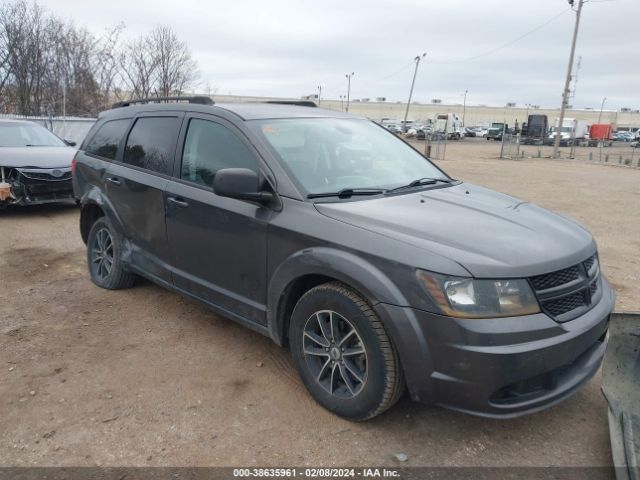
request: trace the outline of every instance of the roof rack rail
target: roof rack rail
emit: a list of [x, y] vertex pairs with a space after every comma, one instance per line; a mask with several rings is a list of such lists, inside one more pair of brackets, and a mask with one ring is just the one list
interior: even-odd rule
[[130, 100], [118, 102], [112, 105], [112, 109], [124, 107], [136, 104], [161, 103], [178, 102], [187, 102], [192, 104], [209, 105], [214, 105], [214, 101], [210, 97], [204, 96], [174, 96], [170, 97], [154, 97]]
[[268, 100], [270, 101], [266, 101], [263, 103], [273, 104], [294, 105], [298, 106], [309, 107], [317, 107], [317, 104], [311, 101], [305, 100]]

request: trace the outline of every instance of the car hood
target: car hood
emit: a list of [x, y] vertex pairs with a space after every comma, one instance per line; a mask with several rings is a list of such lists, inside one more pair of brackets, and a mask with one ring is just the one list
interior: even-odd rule
[[22, 168], [61, 168], [70, 167], [73, 158], [77, 149], [69, 147], [62, 146], [60, 147], [0, 147], [0, 166]]
[[475, 277], [497, 278], [526, 277], [561, 269], [583, 261], [595, 252], [596, 246], [591, 234], [575, 221], [532, 204], [485, 188], [464, 183], [449, 187], [433, 189], [415, 193], [360, 201], [333, 203], [317, 203], [316, 208], [322, 215], [422, 248], [426, 254], [424, 258], [416, 259], [416, 267], [428, 268], [428, 253], [440, 255], [459, 263]]

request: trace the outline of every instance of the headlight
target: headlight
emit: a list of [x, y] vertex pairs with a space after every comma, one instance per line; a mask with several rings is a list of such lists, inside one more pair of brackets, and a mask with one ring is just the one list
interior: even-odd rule
[[470, 278], [454, 277], [417, 270], [416, 275], [427, 292], [432, 296], [436, 303], [446, 315], [464, 318], [484, 318], [518, 316], [539, 313], [540, 309], [537, 301], [527, 281], [522, 279], [513, 279], [479, 280]]

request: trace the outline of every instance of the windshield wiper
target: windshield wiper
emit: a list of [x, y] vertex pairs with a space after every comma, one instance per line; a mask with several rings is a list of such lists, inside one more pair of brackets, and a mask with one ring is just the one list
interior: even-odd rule
[[330, 197], [347, 198], [355, 196], [377, 195], [387, 192], [382, 189], [360, 188], [345, 188], [339, 191], [335, 192], [312, 193], [307, 195], [307, 199], [320, 198], [326, 198]]
[[391, 189], [385, 193], [390, 193], [411, 188], [414, 188], [420, 186], [429, 185], [433, 185], [439, 182], [450, 184], [456, 180], [453, 179], [435, 178], [426, 177], [418, 179], [412, 181], [408, 184]]

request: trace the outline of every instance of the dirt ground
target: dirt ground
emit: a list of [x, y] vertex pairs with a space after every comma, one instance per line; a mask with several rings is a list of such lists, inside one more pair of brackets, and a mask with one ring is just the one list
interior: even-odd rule
[[[545, 412], [513, 420], [488, 420], [413, 403], [405, 396], [394, 409], [369, 422], [357, 424], [337, 418], [314, 403], [298, 379], [286, 351], [257, 334], [213, 314], [196, 303], [142, 281], [131, 290], [114, 292], [97, 289], [87, 277], [84, 248], [78, 233], [78, 209], [70, 206], [49, 206], [0, 211], [0, 465], [102, 465], [241, 466], [399, 465], [393, 455], [404, 452], [409, 458], [402, 466], [602, 466], [611, 464], [605, 402], [601, 394], [599, 375], [569, 400]], [[470, 140], [448, 146], [447, 159], [438, 163], [452, 176], [524, 198], [573, 217], [588, 227], [598, 240], [603, 271], [616, 287], [618, 310], [640, 310], [640, 169], [577, 162], [528, 159], [517, 161], [495, 159], [495, 145]]]

